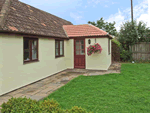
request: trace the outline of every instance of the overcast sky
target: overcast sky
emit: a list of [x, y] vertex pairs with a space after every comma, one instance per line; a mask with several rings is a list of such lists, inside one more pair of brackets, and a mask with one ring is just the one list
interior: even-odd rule
[[[21, 1], [28, 4], [45, 11], [55, 15], [71, 22], [75, 25], [82, 24], [87, 24], [88, 21], [95, 21], [103, 17], [106, 21], [111, 22], [115, 21], [117, 30], [119, 30], [121, 23], [127, 20], [131, 20], [131, 0], [19, 0]], [[138, 20], [136, 21], [141, 21], [141, 20], [147, 23], [147, 24], [150, 28], [150, 0], [133, 0], [134, 14], [134, 19]]]

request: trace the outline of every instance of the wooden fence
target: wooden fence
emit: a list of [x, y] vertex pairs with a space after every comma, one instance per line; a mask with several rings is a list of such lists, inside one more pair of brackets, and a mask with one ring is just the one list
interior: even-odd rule
[[150, 60], [150, 42], [142, 42], [138, 43], [132, 46], [130, 46], [130, 51], [131, 49], [132, 53], [133, 60]]

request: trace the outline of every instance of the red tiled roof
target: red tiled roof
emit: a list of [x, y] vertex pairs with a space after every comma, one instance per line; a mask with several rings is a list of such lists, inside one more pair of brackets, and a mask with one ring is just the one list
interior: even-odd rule
[[62, 26], [65, 25], [72, 25], [72, 23], [63, 19], [46, 12], [43, 11], [31, 6], [21, 2], [17, 0], [0, 0], [0, 32], [10, 32], [27, 34], [45, 36], [57, 37], [64, 38], [68, 38], [66, 35]]
[[73, 37], [88, 36], [107, 36], [108, 35], [107, 32], [104, 31], [92, 25], [85, 24], [83, 25], [63, 25], [64, 30], [65, 30], [67, 35], [69, 36], [67, 37]]

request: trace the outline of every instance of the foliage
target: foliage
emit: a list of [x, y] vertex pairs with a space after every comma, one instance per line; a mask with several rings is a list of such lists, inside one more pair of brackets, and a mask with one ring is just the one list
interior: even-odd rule
[[125, 50], [124, 47], [123, 49], [121, 45], [120, 50], [120, 57], [121, 61], [125, 61], [123, 62], [128, 61], [132, 61], [132, 52], [129, 50]]
[[7, 103], [3, 103], [2, 105], [2, 109], [1, 112], [4, 113], [19, 113], [34, 112], [39, 112], [40, 110], [38, 106], [38, 102], [35, 100], [33, 100], [25, 98], [13, 98], [13, 96]]
[[99, 52], [100, 54], [102, 51], [102, 50], [101, 46], [97, 43], [93, 44], [95, 45], [89, 45], [91, 46], [87, 47], [87, 53], [89, 57], [91, 54]]
[[118, 48], [119, 47], [121, 46], [120, 42], [116, 39], [112, 39], [112, 43], [113, 41], [116, 45], [117, 43]]
[[97, 20], [97, 22], [92, 21], [94, 22], [88, 21], [88, 24], [91, 24], [105, 31], [111, 35], [116, 36], [117, 35], [117, 31], [115, 27], [115, 24], [117, 23], [113, 22], [114, 23], [105, 22], [103, 18], [99, 19], [101, 20]]
[[111, 45], [111, 49], [112, 49], [111, 53], [112, 59], [111, 57], [112, 62], [120, 62], [120, 44], [116, 39], [112, 39]]
[[138, 24], [138, 22], [134, 20], [133, 22], [127, 21], [126, 22], [122, 24], [118, 37], [119, 37], [118, 40], [119, 41], [121, 45], [120, 48], [121, 46], [120, 51], [120, 56], [122, 61], [131, 61], [132, 59], [132, 53], [129, 48], [131, 48], [129, 47], [137, 43], [138, 42], [145, 42], [149, 41], [150, 34], [149, 29], [144, 22], [140, 21]]
[[65, 111], [68, 113], [88, 113], [86, 110], [80, 107], [76, 106], [73, 106], [75, 107], [72, 107], [72, 109]]
[[69, 109], [73, 107], [71, 106], [80, 106], [88, 111], [92, 111], [95, 113], [149, 113], [150, 109], [150, 100], [149, 91], [150, 81], [149, 83], [150, 77], [149, 75], [150, 71], [150, 65], [148, 64], [135, 64], [137, 63], [131, 64], [122, 64], [121, 70], [121, 74], [107, 74], [103, 76], [80, 76], [74, 79], [63, 87], [62, 87], [44, 99], [53, 98], [60, 103], [61, 107], [64, 109]]
[[0, 106], [2, 107], [1, 112], [4, 113], [89, 113], [86, 110], [80, 107], [75, 106], [70, 109], [65, 110], [61, 109], [61, 108], [58, 102], [54, 100], [49, 99], [42, 101], [38, 101], [30, 99], [31, 98], [27, 99], [26, 97], [22, 98], [13, 98], [13, 97], [6, 103], [4, 103]]
[[140, 21], [138, 24], [137, 21], [134, 20], [133, 23], [129, 21], [126, 21], [126, 22], [122, 24], [119, 34], [118, 39], [122, 46], [125, 50], [129, 50], [129, 46], [132, 45], [133, 45], [138, 42], [147, 41], [148, 39], [148, 37], [150, 37], [149, 29], [150, 28], [146, 27], [146, 24]]
[[45, 100], [42, 102], [43, 103], [39, 105], [39, 108], [43, 110], [42, 111], [48, 112], [49, 113], [53, 111], [58, 111], [59, 109], [59, 103], [52, 99], [53, 100], [47, 99], [49, 100]]

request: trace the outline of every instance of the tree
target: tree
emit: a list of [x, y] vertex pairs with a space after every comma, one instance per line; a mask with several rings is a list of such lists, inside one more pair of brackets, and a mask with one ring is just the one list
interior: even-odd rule
[[127, 21], [121, 25], [121, 28], [118, 36], [118, 40], [121, 44], [120, 49], [120, 57], [122, 61], [131, 61], [132, 59], [132, 53], [129, 48], [131, 46], [138, 42], [147, 42], [149, 41], [150, 33], [149, 29], [146, 25], [145, 23], [140, 21], [138, 24], [137, 21], [134, 20], [133, 22]]
[[117, 31], [115, 27], [116, 22], [115, 24], [115, 22], [111, 23], [107, 22], [104, 21], [102, 17], [99, 21], [98, 19], [97, 22], [92, 21], [94, 22], [88, 21], [88, 24], [91, 24], [105, 31], [111, 35], [116, 36], [117, 35]]
[[140, 21], [138, 24], [137, 21], [134, 20], [133, 22], [127, 21], [121, 25], [121, 27], [118, 37], [119, 37], [118, 39], [119, 41], [122, 45], [125, 50], [129, 50], [129, 46], [132, 45], [133, 45], [138, 42], [148, 41], [149, 33], [150, 35], [149, 29], [144, 22]]

